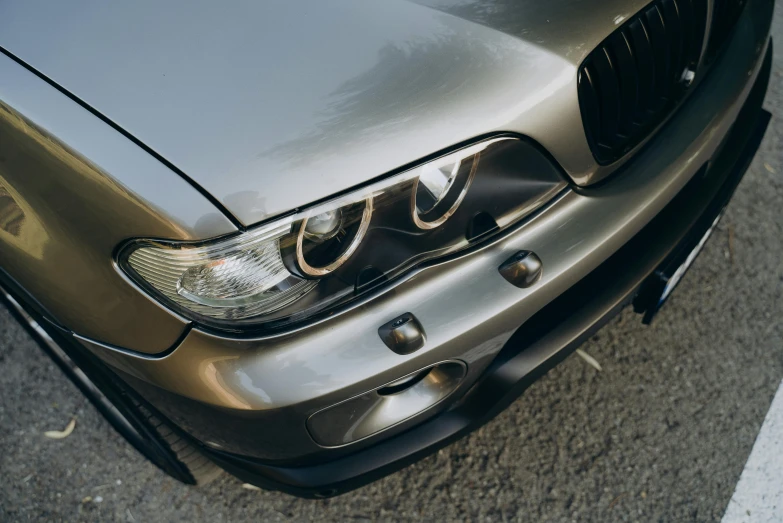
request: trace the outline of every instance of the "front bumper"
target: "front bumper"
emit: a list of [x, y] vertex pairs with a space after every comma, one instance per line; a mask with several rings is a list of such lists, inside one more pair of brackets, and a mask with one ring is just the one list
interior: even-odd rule
[[[257, 484], [301, 495], [331, 494], [358, 486], [421, 457], [490, 419], [535, 379], [632, 298], [641, 281], [692, 231], [698, 232], [702, 222], [725, 205], [757, 147], [766, 122], [758, 116], [767, 83], [770, 59], [766, 44], [770, 17], [765, 2], [757, 1], [744, 14], [727, 49], [695, 94], [652, 142], [610, 180], [600, 186], [567, 191], [521, 226], [470, 254], [423, 268], [389, 291], [335, 317], [301, 331], [264, 339], [232, 339], [194, 328], [176, 349], [160, 357], [134, 355], [84, 339], [80, 341], [114, 369], [152, 404], [201, 443], [212, 458], [233, 473]], [[304, 422], [317, 411], [436, 363], [456, 359], [467, 363], [467, 374], [454, 399], [358, 443], [338, 448], [322, 448], [311, 439]], [[409, 356], [390, 351], [378, 337], [377, 328], [403, 312], [413, 312], [427, 331], [427, 344]], [[518, 250], [533, 250], [544, 262], [544, 276], [535, 286], [520, 290], [499, 276], [496, 268]]]

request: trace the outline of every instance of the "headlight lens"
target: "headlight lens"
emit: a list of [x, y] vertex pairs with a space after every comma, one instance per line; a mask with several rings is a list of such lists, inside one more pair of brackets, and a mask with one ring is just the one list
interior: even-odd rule
[[476, 216], [496, 222], [495, 230], [505, 228], [552, 198], [566, 183], [554, 167], [531, 143], [514, 138], [504, 137], [487, 140], [453, 152], [347, 195], [237, 235], [200, 244], [154, 240], [133, 241], [120, 250], [118, 265], [140, 286], [183, 315], [201, 323], [228, 330], [250, 330], [285, 327], [360, 296], [364, 292], [398, 276], [421, 261], [461, 250], [479, 240], [468, 233]]

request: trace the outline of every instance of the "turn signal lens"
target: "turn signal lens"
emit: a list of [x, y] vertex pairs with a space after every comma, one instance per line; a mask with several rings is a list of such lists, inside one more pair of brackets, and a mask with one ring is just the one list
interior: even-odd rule
[[144, 246], [133, 251], [128, 258], [128, 263], [144, 280], [170, 300], [196, 313], [219, 319], [243, 319], [275, 311], [302, 297], [316, 286], [316, 282], [298, 278], [288, 271], [282, 261], [277, 240], [290, 231], [290, 224], [262, 229], [246, 236], [239, 236], [215, 245], [197, 247], [183, 246], [177, 248], [164, 244]]

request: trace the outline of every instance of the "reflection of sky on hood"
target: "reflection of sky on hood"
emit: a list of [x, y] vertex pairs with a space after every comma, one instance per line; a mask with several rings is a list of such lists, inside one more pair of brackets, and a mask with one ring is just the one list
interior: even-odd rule
[[588, 51], [611, 31], [610, 23], [615, 25], [646, 5], [650, 0], [425, 0], [410, 0], [416, 3], [483, 25], [516, 37], [521, 37], [532, 43], [542, 45], [575, 63], [580, 62]]
[[468, 25], [463, 32], [457, 34], [453, 27], [440, 23], [450, 17], [433, 11], [433, 21], [422, 27], [426, 34], [413, 34], [409, 39], [393, 39], [376, 51], [371, 67], [341, 84], [327, 95], [319, 100], [319, 109], [310, 114], [311, 133], [297, 135], [296, 139], [263, 152], [279, 159], [299, 163], [310, 163], [313, 153], [341, 155], [345, 152], [336, 145], [350, 143], [360, 136], [365, 141], [369, 135], [410, 130], [419, 125], [438, 125], [443, 123], [433, 117], [444, 101], [457, 105], [461, 101], [469, 106], [475, 102], [470, 98], [490, 76], [497, 78], [495, 69], [502, 63], [513, 63], [526, 54], [528, 59], [536, 59], [510, 38], [481, 39], [482, 28]]

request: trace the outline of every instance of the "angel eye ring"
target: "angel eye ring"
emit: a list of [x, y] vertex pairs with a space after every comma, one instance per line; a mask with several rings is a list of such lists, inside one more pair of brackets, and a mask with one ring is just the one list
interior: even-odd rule
[[[478, 166], [481, 152], [477, 152], [468, 159], [453, 155], [442, 158], [424, 166], [420, 175], [414, 182], [411, 198], [411, 214], [413, 222], [419, 229], [426, 230], [437, 228], [449, 219], [456, 211], [466, 196], [474, 177]], [[470, 160], [470, 164], [466, 166], [466, 160]]]
[[373, 197], [369, 196], [364, 200], [303, 219], [299, 227], [296, 242], [296, 263], [300, 271], [305, 275], [313, 277], [322, 277], [334, 271], [344, 264], [356, 250], [367, 232], [373, 211]]

